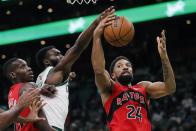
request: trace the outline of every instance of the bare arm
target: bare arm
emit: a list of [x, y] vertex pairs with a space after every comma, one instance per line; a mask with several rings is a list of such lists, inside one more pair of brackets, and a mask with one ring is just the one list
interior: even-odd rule
[[95, 30], [94, 33], [93, 42], [92, 55], [91, 59], [94, 72], [95, 76], [96, 87], [97, 86], [98, 88], [104, 105], [105, 101], [109, 95], [109, 93], [111, 90], [112, 85], [113, 83], [108, 72], [105, 69], [105, 62], [104, 53], [101, 42], [101, 36], [103, 33], [104, 27], [105, 27], [111, 24], [111, 21], [115, 19], [115, 18], [114, 14], [113, 14], [115, 10], [114, 10], [104, 19], [103, 19]]
[[35, 90], [30, 91], [21, 96], [21, 99], [20, 97], [18, 104], [17, 102], [16, 106], [12, 107], [10, 110], [3, 112], [3, 110], [1, 110], [0, 117], [0, 130], [2, 130], [9, 126], [12, 123], [18, 119], [16, 118], [20, 115], [19, 114], [23, 109], [24, 108], [30, 105], [33, 100], [36, 99], [39, 92], [39, 89], [35, 89]]
[[[45, 115], [42, 109], [40, 109], [38, 115], [40, 117], [43, 119], [46, 119], [43, 121], [37, 121], [34, 123], [35, 127], [41, 130], [42, 131], [47, 131], [45, 130], [50, 131], [54, 131], [54, 129], [49, 125]], [[28, 91], [30, 89], [35, 88], [34, 85], [36, 85], [31, 83], [27, 83], [23, 85], [20, 90], [20, 95], [24, 93], [22, 92]]]
[[166, 32], [162, 31], [161, 36], [161, 38], [157, 37], [158, 49], [160, 55], [161, 61], [162, 62], [163, 74], [164, 82], [153, 82], [155, 83], [144, 81], [139, 83], [142, 84], [146, 87], [147, 92], [150, 96], [152, 98], [159, 98], [164, 96], [169, 95], [175, 92], [176, 88], [175, 78], [172, 67], [170, 63], [169, 58], [167, 54], [166, 47], [166, 42], [165, 33]]
[[93, 39], [92, 57], [91, 59], [92, 63], [95, 76], [95, 79], [96, 85], [98, 88], [101, 94], [102, 93], [103, 93], [108, 91], [107, 87], [111, 87], [111, 79], [109, 74], [105, 69], [105, 61], [103, 49], [101, 43], [101, 38], [96, 36], [96, 34]]
[[22, 109], [22, 108], [17, 105], [16, 106], [7, 111], [5, 111], [1, 113], [0, 114], [0, 130], [3, 130], [4, 129], [14, 122], [17, 118], [19, 114]]
[[104, 16], [114, 7], [110, 7], [102, 13], [103, 14], [99, 16], [86, 30], [80, 34], [80, 35], [73, 46], [73, 47], [68, 50], [62, 59], [57, 65], [50, 73], [47, 78], [46, 83], [47, 84], [53, 84], [55, 85], [61, 83], [65, 75], [67, 78], [71, 70], [71, 68], [73, 64], [79, 57], [84, 50], [89, 44], [92, 38], [93, 34], [93, 32], [99, 23], [102, 17], [106, 17]]
[[[49, 125], [47, 120], [44, 121], [39, 121], [34, 123], [35, 127], [39, 129], [41, 130], [39, 131], [56, 131]], [[46, 118], [44, 111], [42, 109], [40, 110], [38, 116], [39, 114], [39, 117], [47, 119]]]
[[43, 99], [42, 101], [39, 97], [38, 99], [35, 99], [29, 107], [30, 108], [30, 112], [27, 117], [23, 117], [19, 116], [17, 119], [17, 122], [21, 123], [34, 122], [38, 121], [45, 120], [45, 118], [42, 118], [38, 116], [38, 113], [40, 110], [46, 103], [43, 103]]

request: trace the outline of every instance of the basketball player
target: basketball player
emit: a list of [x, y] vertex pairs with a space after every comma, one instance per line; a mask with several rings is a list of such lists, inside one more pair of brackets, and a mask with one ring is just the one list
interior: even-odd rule
[[45, 69], [38, 77], [36, 83], [39, 86], [37, 87], [41, 87], [45, 84], [56, 85], [57, 92], [56, 97], [52, 98], [50, 98], [43, 96], [43, 99], [48, 103], [43, 108], [47, 118], [50, 125], [59, 131], [65, 130], [64, 129], [64, 125], [68, 112], [68, 106], [69, 102], [68, 97], [68, 83], [67, 79], [70, 72], [73, 64], [79, 57], [84, 50], [89, 44], [92, 38], [93, 34], [93, 32], [99, 23], [101, 19], [105, 18], [107, 15], [113, 13], [115, 10], [111, 7], [110, 7], [101, 14], [84, 32], [82, 32], [76, 41], [72, 48], [71, 48], [66, 52], [64, 56], [62, 55], [60, 51], [53, 46], [50, 46], [40, 49], [36, 55], [36, 60], [39, 67], [44, 67]]
[[[32, 90], [27, 92], [23, 94], [20, 98], [18, 102], [14, 107], [7, 111], [5, 111], [2, 109], [0, 109], [0, 130], [2, 130], [9, 126], [9, 125], [15, 121], [26, 122], [35, 122], [41, 120], [43, 120], [43, 118], [39, 118], [38, 116], [38, 112], [41, 107], [43, 106], [42, 102], [38, 99], [37, 98], [39, 94], [40, 90], [38, 89], [34, 89]], [[26, 107], [30, 106], [31, 105], [32, 105], [31, 116], [27, 117], [29, 118], [27, 119], [20, 117], [19, 116], [20, 112]]]
[[148, 113], [149, 98], [156, 99], [174, 93], [176, 89], [175, 77], [167, 54], [166, 45], [165, 31], [161, 31], [161, 37], [157, 37], [158, 49], [160, 56], [162, 64], [164, 81], [162, 82], [158, 82], [142, 81], [133, 86], [131, 82], [133, 78], [133, 70], [132, 65], [128, 58], [121, 56], [117, 57], [112, 63], [110, 67], [110, 74], [106, 71], [105, 66], [105, 61], [104, 54], [101, 41], [101, 37], [103, 33], [104, 27], [111, 23], [107, 21], [112, 17], [110, 16], [100, 22], [94, 32], [93, 42], [92, 57], [92, 63], [94, 71], [95, 77], [96, 86], [98, 87], [99, 93], [101, 97], [103, 105], [107, 115], [107, 121], [110, 131], [151, 131], [151, 124], [149, 120]]
[[[8, 96], [8, 102], [9, 108], [11, 108], [15, 106], [18, 102], [21, 95], [27, 91], [32, 89], [35, 88], [35, 84], [32, 83], [33, 79], [33, 73], [31, 69], [27, 64], [26, 61], [18, 58], [11, 58], [4, 64], [3, 69], [5, 75], [13, 84], [10, 89]], [[50, 127], [47, 121], [46, 119], [46, 121], [31, 123], [19, 124], [21, 123], [16, 123], [16, 131], [40, 131], [38, 130], [47, 131], [54, 131], [54, 129]], [[21, 117], [28, 117], [30, 110], [29, 108], [25, 108], [20, 114]], [[45, 117], [43, 112], [44, 111], [40, 110], [39, 115], [43, 117]]]

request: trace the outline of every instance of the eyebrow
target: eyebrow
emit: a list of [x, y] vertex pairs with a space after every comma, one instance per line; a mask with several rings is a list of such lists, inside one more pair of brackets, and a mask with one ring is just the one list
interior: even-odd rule
[[116, 63], [116, 65], [121, 65], [123, 63]]

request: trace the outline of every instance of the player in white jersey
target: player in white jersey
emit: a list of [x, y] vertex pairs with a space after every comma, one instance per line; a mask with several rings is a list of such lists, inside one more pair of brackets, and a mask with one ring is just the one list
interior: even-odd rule
[[53, 98], [45, 97], [43, 96], [48, 105], [44, 107], [44, 109], [45, 113], [48, 120], [49, 124], [60, 131], [60, 130], [64, 130], [64, 125], [68, 111], [68, 101], [69, 103], [68, 94], [68, 88], [67, 90], [68, 83], [62, 83], [67, 79], [70, 72], [73, 64], [79, 57], [84, 50], [89, 44], [92, 38], [93, 33], [95, 29], [101, 20], [107, 16], [115, 11], [115, 10], [111, 7], [107, 9], [99, 16], [97, 18], [86, 30], [82, 32], [78, 38], [73, 46], [66, 52], [64, 56], [62, 55], [60, 51], [53, 46], [50, 46], [40, 49], [36, 55], [36, 59], [38, 66], [46, 69], [38, 76], [37, 81], [38, 86], [41, 87], [45, 84], [56, 85], [57, 93], [55, 97]]
[[[64, 130], [64, 124], [66, 117], [68, 113], [68, 107], [69, 103], [68, 98], [69, 94], [68, 89], [68, 81], [66, 81], [66, 82], [56, 86], [56, 92], [55, 96], [51, 98], [52, 97], [42, 96], [42, 97], [48, 104], [43, 107], [45, 114], [50, 125], [57, 129], [62, 130]], [[48, 66], [42, 73], [40, 73], [37, 79], [36, 84], [39, 86], [37, 87], [42, 87], [45, 83], [48, 75], [50, 71], [53, 67], [52, 66]]]

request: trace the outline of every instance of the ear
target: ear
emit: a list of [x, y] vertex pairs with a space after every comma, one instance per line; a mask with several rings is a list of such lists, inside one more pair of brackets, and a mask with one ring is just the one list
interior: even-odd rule
[[116, 74], [112, 73], [111, 76], [114, 81], [115, 79], [115, 75]]
[[16, 74], [14, 72], [10, 72], [8, 75], [9, 78], [12, 79], [16, 79]]
[[50, 65], [50, 63], [48, 59], [44, 59], [43, 61], [44, 65]]

